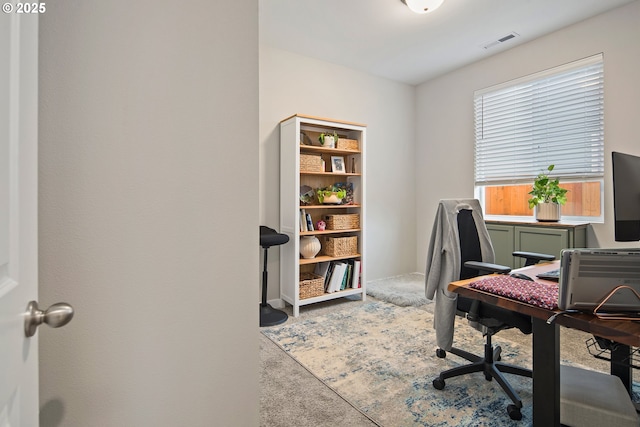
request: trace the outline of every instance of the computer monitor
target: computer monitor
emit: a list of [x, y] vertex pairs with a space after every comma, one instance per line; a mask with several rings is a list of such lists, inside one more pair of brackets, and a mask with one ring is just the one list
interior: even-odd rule
[[615, 233], [615, 241], [623, 242], [640, 241], [640, 157], [628, 154], [612, 152], [613, 177], [614, 199]]

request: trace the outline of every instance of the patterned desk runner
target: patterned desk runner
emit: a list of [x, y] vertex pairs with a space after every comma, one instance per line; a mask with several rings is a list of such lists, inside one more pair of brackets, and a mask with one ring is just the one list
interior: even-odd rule
[[480, 279], [469, 284], [470, 287], [487, 292], [510, 298], [547, 309], [554, 310], [558, 308], [558, 284], [547, 284], [516, 278], [506, 275], [496, 275]]

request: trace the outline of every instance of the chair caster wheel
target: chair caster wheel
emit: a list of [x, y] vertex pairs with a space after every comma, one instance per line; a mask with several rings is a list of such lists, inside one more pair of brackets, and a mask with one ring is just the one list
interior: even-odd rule
[[488, 381], [492, 381], [493, 377], [490, 375], [485, 374], [485, 379]]
[[502, 346], [501, 348], [498, 344], [497, 346], [493, 347], [493, 360], [496, 360], [494, 361], [498, 362], [503, 359], [502, 358], [501, 353], [502, 355]]
[[500, 361], [501, 359], [501, 352], [502, 350], [500, 346], [496, 346], [493, 353], [494, 361]]
[[507, 410], [509, 417], [513, 420], [520, 420], [522, 419], [522, 415], [520, 409], [515, 405], [512, 404], [508, 405]]
[[444, 389], [445, 385], [445, 381], [439, 377], [433, 380], [433, 385], [436, 389], [440, 390]]
[[445, 358], [446, 356], [446, 351], [439, 348], [436, 351], [436, 356], [439, 358]]

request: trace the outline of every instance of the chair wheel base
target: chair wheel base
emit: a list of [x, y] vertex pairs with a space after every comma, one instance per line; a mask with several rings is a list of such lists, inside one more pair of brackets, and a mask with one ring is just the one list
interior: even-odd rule
[[513, 420], [518, 420], [518, 421], [522, 419], [522, 414], [519, 407], [515, 405], [511, 404], [507, 406], [507, 410], [509, 417]]

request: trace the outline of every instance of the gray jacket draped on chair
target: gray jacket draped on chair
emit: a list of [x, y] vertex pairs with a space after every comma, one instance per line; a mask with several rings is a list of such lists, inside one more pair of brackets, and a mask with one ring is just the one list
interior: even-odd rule
[[[438, 347], [444, 350], [448, 350], [452, 348], [456, 310], [457, 294], [448, 291], [447, 287], [450, 282], [459, 280], [461, 271], [460, 242], [458, 234], [457, 215], [459, 211], [467, 209], [472, 211], [472, 215], [476, 224], [482, 224], [484, 221], [481, 207], [477, 199], [448, 199], [440, 201], [433, 227], [429, 244], [426, 271], [426, 284], [425, 295], [430, 300], [435, 299], [435, 308], [434, 325]], [[494, 252], [486, 227], [482, 226], [477, 226], [484, 262], [494, 263]]]

